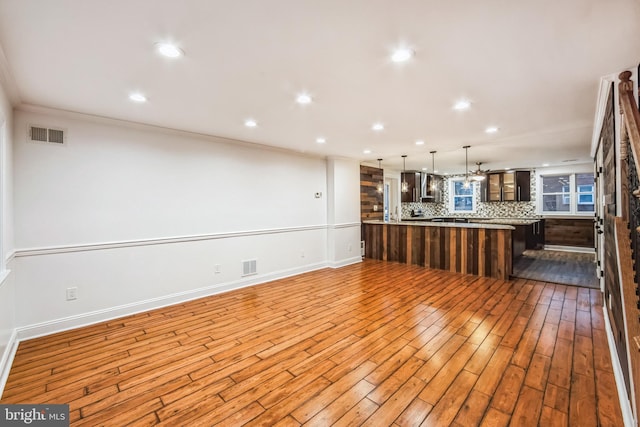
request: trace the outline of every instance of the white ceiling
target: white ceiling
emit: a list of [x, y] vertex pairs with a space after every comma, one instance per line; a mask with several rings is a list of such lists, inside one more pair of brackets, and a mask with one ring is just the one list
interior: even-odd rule
[[[637, 65], [640, 58], [640, 3], [636, 0], [267, 0], [0, 0], [0, 44], [5, 54], [0, 67], [17, 86], [15, 103], [44, 106], [254, 142], [313, 154], [354, 158], [399, 168], [406, 153], [408, 170], [431, 165], [429, 151], [436, 150], [436, 169], [458, 174], [464, 172], [464, 145], [471, 145], [468, 162], [483, 161], [483, 168], [530, 167], [565, 164], [567, 160], [588, 161], [600, 77]], [[184, 50], [185, 56], [173, 61], [154, 52], [154, 42], [173, 41]], [[404, 64], [391, 63], [389, 55], [400, 43], [413, 48], [415, 56]], [[473, 101], [470, 111], [453, 111], [452, 104], [463, 96]], [[312, 95], [313, 103], [304, 107], [295, 103], [295, 95], [303, 90]], [[137, 105], [127, 98], [131, 91], [142, 91], [149, 102]], [[255, 129], [244, 128], [243, 121], [252, 116], [259, 124]], [[370, 127], [377, 120], [385, 124], [385, 130], [376, 134]], [[492, 136], [483, 132], [489, 124], [501, 129]], [[321, 146], [314, 141], [321, 135], [328, 141]], [[416, 147], [418, 138], [426, 143]]]

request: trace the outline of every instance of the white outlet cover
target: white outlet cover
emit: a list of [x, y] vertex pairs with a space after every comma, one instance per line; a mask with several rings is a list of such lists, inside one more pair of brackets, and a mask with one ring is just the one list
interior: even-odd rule
[[71, 300], [76, 300], [77, 298], [77, 287], [66, 288], [66, 298], [68, 301]]

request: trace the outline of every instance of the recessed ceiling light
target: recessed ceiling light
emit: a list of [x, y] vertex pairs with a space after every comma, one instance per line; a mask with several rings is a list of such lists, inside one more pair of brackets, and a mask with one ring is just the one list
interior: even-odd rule
[[244, 125], [247, 127], [253, 128], [257, 126], [257, 122], [255, 120], [251, 119], [247, 119], [246, 121], [245, 119]]
[[301, 93], [297, 95], [296, 100], [297, 103], [304, 105], [304, 104], [308, 104], [312, 102], [312, 99], [310, 95], [306, 93]]
[[363, 153], [366, 154], [370, 154], [371, 152], [371, 150], [370, 149], [367, 149], [363, 150]]
[[547, 167], [551, 165], [548, 163], [543, 163], [542, 165], [543, 167]]
[[380, 131], [384, 130], [384, 125], [381, 123], [374, 123], [372, 126], [372, 130], [376, 131]]
[[414, 53], [411, 49], [405, 48], [398, 48], [392, 53], [391, 58], [392, 61], [398, 63], [404, 62], [408, 60], [413, 57]]
[[503, 169], [508, 171], [512, 169], [511, 167], [506, 167]]
[[326, 139], [322, 137], [318, 137], [316, 140], [317, 143], [322, 144], [326, 143]]
[[486, 134], [487, 133], [490, 134], [498, 132], [499, 128], [494, 126], [490, 126], [485, 129]]
[[428, 169], [426, 167], [422, 167], [422, 170], [425, 171]]
[[434, 170], [433, 173], [438, 173], [439, 171], [438, 170]]
[[129, 99], [135, 102], [142, 103], [147, 101], [147, 99], [143, 94], [139, 93], [132, 93], [129, 95]]
[[172, 58], [176, 58], [184, 55], [184, 51], [174, 45], [170, 43], [156, 43], [156, 50], [162, 55], [166, 57]]
[[414, 143], [417, 145], [424, 145], [424, 141], [422, 140], [418, 140]]
[[471, 105], [471, 103], [470, 101], [465, 99], [461, 99], [454, 104], [453, 109], [459, 111], [461, 111], [469, 109]]

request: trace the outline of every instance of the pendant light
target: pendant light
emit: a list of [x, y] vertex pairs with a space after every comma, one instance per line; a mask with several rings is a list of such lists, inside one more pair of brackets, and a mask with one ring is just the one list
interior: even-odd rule
[[468, 167], [468, 151], [469, 145], [468, 145], [461, 147], [466, 150], [465, 151], [465, 175], [464, 188], [469, 188], [470, 184], [468, 172], [469, 172]]
[[[376, 188], [378, 193], [382, 193], [383, 191], [383, 183], [381, 182], [379, 182]], [[378, 168], [381, 169], [381, 161], [384, 159], [379, 158], [378, 160], [377, 158], [378, 164]], [[384, 176], [384, 173], [383, 174]]]
[[[430, 151], [431, 156], [432, 160], [432, 174], [435, 174], [435, 165], [434, 156], [436, 152], [437, 151]], [[434, 179], [430, 180], [432, 181], [431, 188], [435, 190], [436, 188], [436, 183]]]
[[406, 159], [407, 155], [402, 155], [403, 161], [403, 178], [401, 186], [401, 191], [406, 193], [407, 191], [408, 193], [408, 184], [406, 181]]

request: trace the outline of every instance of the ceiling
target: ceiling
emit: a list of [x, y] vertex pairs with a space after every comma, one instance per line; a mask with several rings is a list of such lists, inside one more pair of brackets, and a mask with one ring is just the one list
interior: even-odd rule
[[[431, 168], [430, 151], [435, 151], [436, 170], [451, 173], [464, 173], [464, 145], [469, 145], [469, 165], [482, 160], [484, 170], [588, 162], [600, 78], [633, 66], [640, 61], [640, 3], [636, 0], [483, 0], [313, 0], [0, 0], [0, 70], [15, 87], [13, 103], [49, 107], [246, 141], [318, 155], [354, 158], [394, 168], [402, 168], [401, 154], [407, 154], [407, 169]], [[157, 42], [173, 41], [185, 54], [176, 60], [160, 56], [153, 47]], [[407, 62], [395, 63], [389, 59], [393, 50], [402, 45], [415, 53]], [[455, 111], [452, 105], [462, 97], [472, 101], [469, 111]], [[313, 98], [309, 105], [297, 105], [294, 97], [303, 91]], [[127, 96], [137, 90], [149, 99], [144, 103], [131, 102]], [[258, 126], [249, 129], [243, 125], [246, 118], [256, 119]], [[374, 122], [383, 122], [385, 129], [376, 133], [371, 127]], [[485, 134], [486, 126], [499, 126], [498, 133]], [[323, 145], [315, 141], [320, 135], [327, 140]]]

